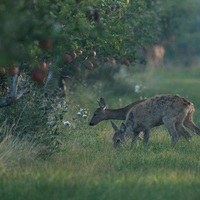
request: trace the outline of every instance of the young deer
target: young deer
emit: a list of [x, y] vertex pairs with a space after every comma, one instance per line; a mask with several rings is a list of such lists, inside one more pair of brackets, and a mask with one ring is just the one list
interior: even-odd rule
[[98, 99], [99, 108], [97, 108], [93, 115], [92, 119], [90, 121], [89, 125], [92, 126], [93, 126], [104, 120], [114, 119], [119, 120], [125, 120], [127, 114], [132, 107], [146, 100], [139, 100], [128, 105], [124, 107], [117, 109], [110, 109], [106, 108], [106, 104], [104, 99], [102, 98], [101, 97], [99, 101]]
[[[104, 120], [114, 119], [119, 120], [125, 120], [127, 115], [127, 114], [132, 107], [144, 101], [145, 101], [145, 99], [141, 100], [137, 100], [137, 101], [130, 104], [124, 107], [117, 109], [108, 109], [107, 110], [105, 100], [103, 98], [99, 98], [101, 99], [97, 101], [99, 105], [99, 109], [98, 107], [96, 111], [95, 111], [91, 120], [89, 124], [91, 126], [93, 126]], [[138, 135], [138, 139], [143, 140], [143, 134], [141, 133], [139, 134]]]
[[126, 124], [122, 123], [120, 129], [112, 122], [112, 126], [115, 132], [113, 137], [114, 147], [118, 147], [124, 142], [127, 137], [132, 136], [132, 141], [131, 145], [132, 147], [138, 135], [141, 131], [144, 132], [144, 139], [143, 141], [145, 145], [147, 144], [149, 139], [150, 129], [156, 126], [159, 126], [163, 124], [166, 126], [171, 136], [172, 145], [175, 145], [178, 140], [180, 135], [183, 135], [188, 141], [192, 140], [190, 134], [186, 131], [185, 127], [191, 130], [200, 135], [200, 128], [196, 126], [193, 120], [193, 114], [195, 110], [193, 103], [182, 97], [177, 95], [157, 95], [146, 100], [135, 106], [131, 109], [127, 115], [125, 123]]

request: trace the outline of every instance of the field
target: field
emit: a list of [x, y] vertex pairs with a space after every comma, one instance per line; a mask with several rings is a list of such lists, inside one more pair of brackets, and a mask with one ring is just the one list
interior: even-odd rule
[[[158, 94], [168, 93], [181, 95], [187, 98], [194, 103], [196, 110], [194, 116], [195, 123], [200, 127], [200, 100], [199, 93], [200, 80], [199, 76], [200, 72], [200, 68], [178, 69], [169, 68], [162, 71], [151, 71], [143, 73], [123, 74], [116, 75], [116, 82], [105, 84], [104, 88], [94, 85], [90, 87], [84, 88], [84, 94], [80, 92], [73, 101], [71, 113], [75, 112], [77, 104], [88, 110], [88, 115], [87, 119], [80, 122], [76, 127], [66, 127], [66, 134], [62, 139], [62, 149], [46, 160], [37, 157], [37, 151], [41, 150], [39, 146], [25, 140], [18, 140], [8, 136], [0, 145], [0, 200], [42, 200], [46, 199], [53, 200], [64, 200], [91, 199], [102, 200], [113, 199], [118, 200], [125, 199], [152, 199], [157, 200], [178, 199], [191, 200], [200, 199], [200, 137], [192, 133], [193, 138], [191, 142], [187, 142], [183, 137], [179, 140], [175, 147], [171, 147], [169, 134], [166, 129], [162, 126], [152, 129], [149, 143], [147, 147], [144, 147], [141, 141], [137, 141], [133, 149], [130, 149], [130, 140], [121, 149], [113, 149], [112, 139], [113, 131], [109, 121], [104, 121], [93, 127], [87, 126], [97, 106], [96, 98], [104, 97], [109, 107], [114, 108], [120, 107], [136, 100], [141, 97], [148, 97]], [[136, 82], [142, 88], [140, 93], [134, 92]], [[1, 131], [8, 131], [5, 126], [1, 124]], [[124, 75], [127, 80], [122, 80]], [[78, 89], [83, 92], [83, 87]]]

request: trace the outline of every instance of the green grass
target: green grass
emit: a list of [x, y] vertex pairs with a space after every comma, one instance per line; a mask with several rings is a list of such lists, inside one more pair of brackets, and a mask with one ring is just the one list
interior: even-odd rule
[[[112, 145], [112, 137], [113, 131], [109, 121], [105, 121], [93, 127], [88, 127], [88, 122], [93, 112], [97, 107], [96, 99], [102, 95], [106, 100], [110, 107], [115, 107], [129, 103], [137, 99], [141, 96], [150, 96], [161, 93], [168, 93], [179, 94], [189, 98], [195, 105], [196, 111], [194, 116], [194, 120], [200, 127], [200, 113], [199, 90], [200, 80], [198, 76], [200, 73], [200, 69], [172, 69], [156, 72], [129, 74], [127, 80], [116, 85], [113, 82], [105, 91], [95, 92], [92, 87], [84, 89], [84, 94], [77, 94], [77, 97], [83, 97], [73, 101], [81, 106], [89, 108], [89, 116], [86, 122], [82, 121], [75, 130], [73, 127], [66, 127], [66, 135], [63, 137], [61, 150], [48, 159], [44, 160], [37, 157], [37, 153], [43, 151], [42, 147], [24, 141], [13, 140], [13, 138], [8, 138], [0, 144], [0, 199], [3, 200], [42, 200], [46, 199], [53, 200], [100, 199], [98, 200], [117, 199], [152, 199], [156, 200], [175, 199], [194, 200], [200, 198], [200, 137], [191, 133], [193, 137], [192, 141], [188, 142], [181, 138], [175, 147], [171, 146], [169, 133], [163, 126], [152, 129], [149, 143], [147, 147], [144, 147], [141, 141], [137, 141], [133, 149], [130, 149], [130, 141], [128, 141], [119, 149], [114, 149]], [[134, 84], [132, 85], [131, 78], [145, 86], [143, 92], [139, 94], [134, 94]], [[120, 85], [128, 85], [126, 90], [119, 90]]]

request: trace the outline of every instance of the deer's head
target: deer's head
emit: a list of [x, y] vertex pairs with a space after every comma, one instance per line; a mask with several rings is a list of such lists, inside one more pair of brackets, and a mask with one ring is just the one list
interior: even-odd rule
[[112, 126], [114, 130], [114, 135], [112, 139], [113, 139], [113, 143], [115, 148], [120, 147], [121, 145], [125, 140], [125, 136], [124, 134], [126, 130], [126, 127], [124, 123], [121, 124], [120, 128], [118, 128], [116, 124], [112, 121], [111, 122]]
[[105, 120], [107, 116], [106, 115], [105, 108], [106, 110], [106, 104], [104, 99], [102, 98], [99, 99], [101, 100], [97, 100], [98, 104], [99, 104], [99, 108], [97, 108], [97, 109], [94, 113], [92, 119], [90, 121], [89, 125], [92, 126], [96, 125], [97, 124], [103, 120]]

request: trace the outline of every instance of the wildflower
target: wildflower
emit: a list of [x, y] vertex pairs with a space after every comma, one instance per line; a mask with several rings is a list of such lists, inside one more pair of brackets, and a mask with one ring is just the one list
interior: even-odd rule
[[81, 112], [80, 111], [76, 114], [79, 116], [81, 116]]
[[46, 123], [49, 124], [47, 125], [53, 126], [57, 123], [54, 121], [50, 121]]
[[71, 126], [71, 123], [68, 121], [63, 121], [63, 124], [66, 126]]
[[141, 92], [141, 85], [137, 85], [139, 84], [135, 85], [135, 92], [137, 93]]
[[84, 119], [88, 117], [86, 116], [88, 115], [84, 114], [82, 116]]

